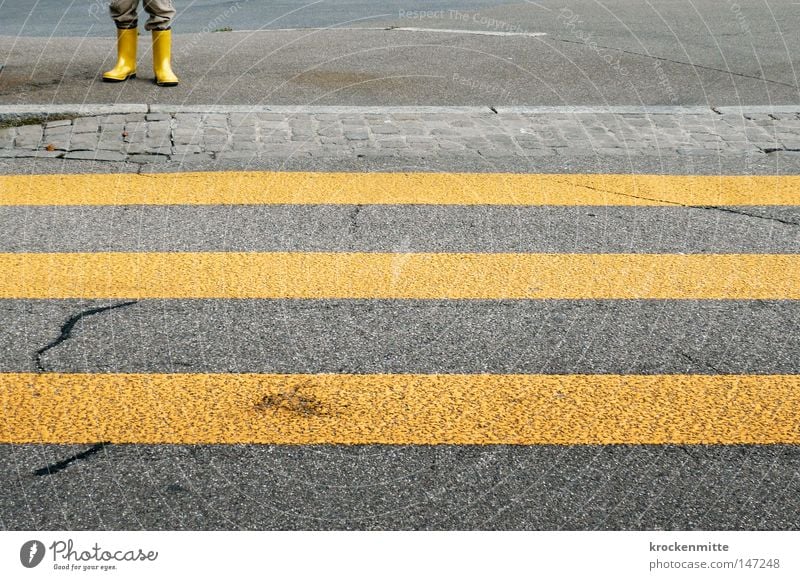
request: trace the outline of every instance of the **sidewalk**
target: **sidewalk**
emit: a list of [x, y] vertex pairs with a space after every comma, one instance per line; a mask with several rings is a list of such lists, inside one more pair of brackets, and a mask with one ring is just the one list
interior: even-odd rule
[[[255, 161], [261, 159], [333, 158], [430, 157], [445, 153], [491, 159], [572, 156], [652, 157], [740, 155], [762, 157], [779, 152], [800, 153], [800, 107], [701, 108], [661, 107], [486, 108], [482, 107], [236, 107], [148, 105], [59, 106], [53, 107], [0, 107], [0, 120], [15, 126], [0, 129], [0, 158], [51, 158], [147, 164], [174, 161], [190, 164], [218, 160]], [[65, 119], [36, 123], [37, 116]]]

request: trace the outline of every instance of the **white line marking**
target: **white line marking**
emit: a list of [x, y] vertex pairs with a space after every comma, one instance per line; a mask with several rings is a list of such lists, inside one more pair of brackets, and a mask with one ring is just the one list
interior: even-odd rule
[[400, 31], [425, 32], [435, 32], [457, 34], [467, 34], [493, 36], [511, 36], [538, 37], [547, 35], [547, 33], [539, 32], [515, 32], [497, 31], [458, 29], [430, 28], [406, 27], [392, 27], [387, 30]]
[[334, 27], [318, 28], [314, 27], [306, 28], [290, 28], [247, 30], [237, 30], [225, 32], [228, 34], [233, 33], [278, 32], [307, 31], [311, 30], [328, 31], [389, 31], [432, 32], [455, 34], [480, 35], [493, 36], [511, 36], [534, 37], [546, 36], [548, 33], [540, 32], [508, 31], [498, 31], [466, 29], [425, 28], [415, 27], [395, 27], [391, 26], [377, 27], [368, 27]]

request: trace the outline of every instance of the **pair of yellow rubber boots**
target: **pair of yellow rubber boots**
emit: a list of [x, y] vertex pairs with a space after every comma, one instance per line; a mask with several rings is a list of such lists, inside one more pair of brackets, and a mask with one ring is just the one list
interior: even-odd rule
[[[138, 29], [117, 29], [117, 35], [118, 57], [116, 65], [113, 69], [103, 74], [103, 80], [109, 82], [120, 82], [136, 77], [136, 66], [138, 35]], [[171, 30], [153, 30], [152, 37], [153, 65], [156, 84], [160, 86], [175, 86], [180, 82], [171, 67]]]

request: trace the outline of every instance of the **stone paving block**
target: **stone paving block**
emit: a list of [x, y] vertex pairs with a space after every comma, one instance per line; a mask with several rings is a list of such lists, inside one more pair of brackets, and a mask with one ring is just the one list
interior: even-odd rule
[[345, 138], [349, 141], [369, 140], [369, 135], [368, 130], [364, 129], [362, 130], [345, 130], [343, 134]]
[[[402, 125], [398, 127], [400, 134], [407, 135], [423, 135], [427, 134], [426, 128], [422, 125], [418, 125]], [[471, 135], [479, 135], [481, 134], [480, 130], [469, 130], [471, 131], [462, 130], [463, 136], [467, 137]]]
[[121, 138], [124, 131], [124, 125], [113, 124], [111, 125], [101, 125], [100, 130], [100, 135], [104, 138], [117, 137]]
[[389, 137], [375, 140], [379, 148], [400, 148], [407, 147], [406, 139], [402, 137]]
[[12, 127], [7, 129], [0, 129], [0, 148], [12, 147], [13, 145], [16, 132]]
[[313, 115], [313, 118], [321, 122], [325, 122], [338, 121], [340, 115], [333, 113], [322, 113]]
[[257, 127], [253, 125], [249, 126], [236, 126], [231, 128], [230, 134], [235, 137], [246, 138], [249, 136], [254, 136], [258, 134]]
[[70, 141], [70, 146], [72, 150], [92, 150], [97, 148], [99, 138], [96, 133], [89, 133], [85, 134], [81, 134], [73, 135]]
[[344, 145], [348, 144], [348, 140], [343, 136], [338, 137], [334, 137], [320, 136], [319, 138], [321, 145]]
[[16, 133], [18, 137], [33, 138], [41, 138], [43, 133], [43, 129], [41, 125], [24, 125], [16, 128]]
[[329, 125], [330, 126], [321, 127], [317, 132], [317, 136], [332, 137], [338, 137], [343, 135], [343, 130], [341, 126]]
[[400, 129], [396, 125], [383, 123], [385, 124], [375, 125], [371, 126], [370, 129], [373, 134], [380, 135], [384, 134], [389, 135], [400, 134]]
[[150, 113], [145, 116], [145, 121], [165, 121], [170, 122], [172, 119], [172, 115], [163, 113]]
[[59, 127], [70, 127], [72, 124], [72, 120], [66, 119], [68, 120], [63, 120], [51, 121], [47, 122], [45, 126], [46, 129], [51, 129]]
[[232, 113], [228, 115], [229, 126], [233, 127], [242, 126], [255, 126], [258, 119], [256, 113]]
[[208, 114], [203, 116], [203, 125], [206, 127], [220, 127], [227, 128], [228, 124], [228, 120], [227, 115], [223, 114]]
[[32, 150], [38, 148], [41, 142], [41, 139], [30, 136], [21, 136], [17, 135], [14, 142], [14, 147], [20, 149], [28, 149]]
[[254, 115], [259, 122], [264, 121], [285, 121], [288, 117], [282, 113], [258, 113]]
[[[267, 132], [279, 130], [280, 131], [287, 131], [291, 129], [291, 125], [287, 122], [262, 122], [257, 125], [257, 129], [262, 133]], [[313, 129], [309, 127], [309, 131], [313, 132]]]
[[96, 117], [86, 117], [84, 118], [78, 118], [73, 121], [72, 128], [73, 133], [94, 133], [98, 131], [100, 125]]
[[391, 113], [390, 115], [392, 119], [400, 121], [420, 121], [421, 117], [421, 113], [401, 113]]
[[127, 135], [123, 136], [123, 141], [127, 143], [144, 143], [147, 138], [145, 134], [140, 132], [130, 133]]

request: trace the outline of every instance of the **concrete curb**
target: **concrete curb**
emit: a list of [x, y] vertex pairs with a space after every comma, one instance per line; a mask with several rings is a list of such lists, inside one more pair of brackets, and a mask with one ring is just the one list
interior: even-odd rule
[[149, 109], [147, 104], [88, 104], [84, 105], [74, 104], [63, 105], [59, 104], [52, 105], [46, 104], [31, 104], [29, 105], [0, 105], [0, 122], [7, 121], [20, 121], [44, 117], [65, 116], [86, 117], [114, 114], [148, 113]]
[[715, 114], [715, 110], [709, 107], [661, 106], [637, 106], [521, 106], [507, 107], [499, 106], [494, 109], [499, 113], [532, 114], [645, 114], [702, 115]]
[[280, 113], [288, 115], [307, 114], [466, 114], [474, 115], [513, 114], [541, 115], [546, 114], [630, 114], [657, 115], [711, 115], [780, 114], [800, 113], [800, 105], [775, 106], [767, 105], [709, 107], [701, 106], [517, 106], [509, 107], [467, 106], [459, 107], [441, 106], [285, 106], [257, 105], [207, 105], [129, 104], [28, 104], [24, 105], [0, 105], [0, 121], [14, 121], [51, 116], [91, 117], [100, 115], [161, 113], [166, 114], [185, 113], [189, 114]]
[[467, 106], [463, 107], [447, 106], [398, 106], [394, 107], [376, 106], [292, 106], [248, 105], [154, 105], [150, 106], [149, 112], [169, 114], [182, 113], [215, 113], [219, 114], [240, 113], [281, 113], [289, 115], [296, 114], [363, 114], [367, 113], [380, 114], [400, 113], [417, 114], [433, 114], [438, 113], [449, 114], [495, 114], [490, 107], [480, 106]]
[[800, 112], [800, 105], [786, 105], [782, 106], [776, 105], [765, 105], [761, 106], [753, 105], [744, 105], [742, 106], [726, 106], [714, 107], [714, 110], [721, 114], [735, 114], [739, 115], [748, 114], [792, 114]]

